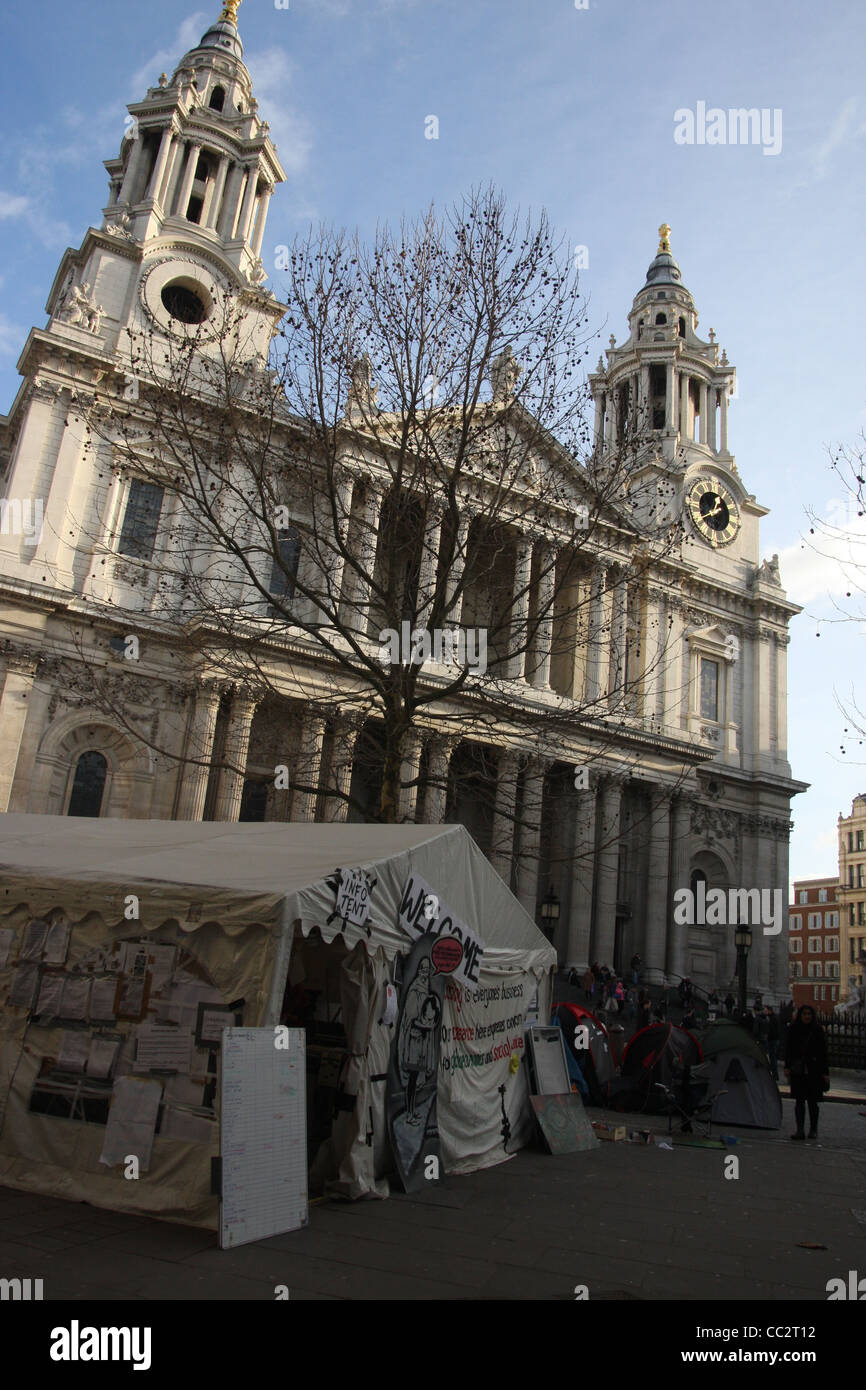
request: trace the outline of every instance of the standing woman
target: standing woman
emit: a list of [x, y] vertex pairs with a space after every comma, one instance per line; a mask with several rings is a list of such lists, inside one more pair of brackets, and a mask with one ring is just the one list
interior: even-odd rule
[[795, 1101], [796, 1132], [790, 1137], [794, 1140], [803, 1140], [807, 1137], [804, 1132], [805, 1107], [808, 1102], [810, 1124], [809, 1139], [817, 1139], [819, 1101], [824, 1090], [830, 1087], [825, 1034], [811, 1006], [802, 1005], [788, 1031], [785, 1049], [785, 1076], [790, 1081], [791, 1094]]

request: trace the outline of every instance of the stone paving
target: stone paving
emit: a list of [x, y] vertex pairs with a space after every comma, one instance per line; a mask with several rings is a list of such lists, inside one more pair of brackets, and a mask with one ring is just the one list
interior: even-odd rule
[[[307, 1229], [223, 1252], [212, 1233], [0, 1188], [0, 1277], [43, 1278], [45, 1300], [273, 1300], [276, 1285], [287, 1285], [292, 1300], [574, 1300], [576, 1285], [587, 1285], [590, 1300], [826, 1300], [826, 1280], [866, 1266], [866, 1122], [855, 1105], [822, 1105], [820, 1144], [790, 1142], [793, 1102], [785, 1100], [782, 1132], [722, 1128], [740, 1140], [725, 1151], [739, 1157], [739, 1179], [725, 1179], [723, 1150], [604, 1142], [591, 1152], [557, 1157], [527, 1149], [493, 1169], [454, 1179], [417, 1197], [395, 1196], [387, 1201], [316, 1204]], [[643, 1118], [610, 1115], [611, 1121], [647, 1127]], [[665, 1119], [651, 1124], [665, 1142]], [[804, 1249], [805, 1241], [828, 1248]]]

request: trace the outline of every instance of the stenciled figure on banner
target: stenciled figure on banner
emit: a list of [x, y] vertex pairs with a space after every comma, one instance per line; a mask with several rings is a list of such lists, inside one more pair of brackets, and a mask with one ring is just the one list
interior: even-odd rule
[[407, 1192], [420, 1190], [426, 1183], [439, 1177], [441, 1165], [436, 1106], [438, 1069], [445, 979], [436, 966], [434, 951], [440, 938], [426, 933], [414, 943], [408, 955], [398, 962], [399, 1020], [391, 1050], [388, 1077], [388, 1116], [392, 1150], [403, 1187]]

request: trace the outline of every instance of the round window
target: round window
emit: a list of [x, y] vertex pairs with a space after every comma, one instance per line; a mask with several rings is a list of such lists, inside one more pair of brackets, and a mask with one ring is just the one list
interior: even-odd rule
[[192, 287], [181, 282], [172, 282], [164, 287], [161, 293], [162, 303], [171, 317], [185, 324], [194, 325], [203, 323], [209, 317], [209, 307], [204, 293], [198, 286]]

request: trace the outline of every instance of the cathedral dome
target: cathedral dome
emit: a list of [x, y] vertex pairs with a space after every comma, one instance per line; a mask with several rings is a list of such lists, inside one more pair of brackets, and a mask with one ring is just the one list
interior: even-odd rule
[[236, 25], [230, 21], [221, 19], [210, 27], [200, 41], [195, 52], [201, 49], [214, 48], [223, 53], [228, 53], [241, 61], [245, 52]]
[[658, 251], [655, 257], [648, 267], [646, 278], [646, 286], [652, 287], [665, 284], [682, 285], [682, 278], [680, 268], [671, 253], [669, 239], [671, 227], [667, 224], [663, 224], [659, 229], [660, 239]]

